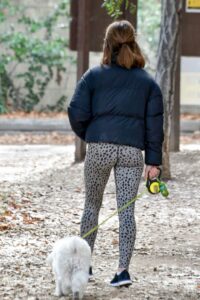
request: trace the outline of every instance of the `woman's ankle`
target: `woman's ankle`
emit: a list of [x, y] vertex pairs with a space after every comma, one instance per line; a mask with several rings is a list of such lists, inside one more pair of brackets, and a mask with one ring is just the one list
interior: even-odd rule
[[118, 275], [125, 270], [127, 269], [123, 268], [118, 268], [117, 273]]

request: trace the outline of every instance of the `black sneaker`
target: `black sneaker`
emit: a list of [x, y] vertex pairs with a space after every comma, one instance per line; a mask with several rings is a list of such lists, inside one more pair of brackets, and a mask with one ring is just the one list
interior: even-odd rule
[[92, 268], [90, 265], [89, 272], [89, 280], [92, 280], [93, 279], [93, 275]]
[[110, 283], [111, 286], [118, 287], [125, 286], [127, 287], [132, 284], [132, 279], [131, 281], [130, 276], [127, 270], [122, 271], [118, 276], [117, 273], [115, 275], [113, 279]]

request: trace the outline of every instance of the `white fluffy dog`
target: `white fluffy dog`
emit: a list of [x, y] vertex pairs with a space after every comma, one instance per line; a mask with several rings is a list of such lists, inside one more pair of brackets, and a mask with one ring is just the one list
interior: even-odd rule
[[91, 261], [91, 251], [90, 247], [87, 242], [83, 239], [77, 236], [73, 236], [71, 237], [66, 237], [57, 241], [54, 246], [52, 253], [48, 256], [47, 260], [51, 265], [55, 276], [56, 286], [55, 295], [58, 296], [66, 295], [72, 292], [74, 300], [82, 299], [85, 290], [89, 279], [89, 269]]

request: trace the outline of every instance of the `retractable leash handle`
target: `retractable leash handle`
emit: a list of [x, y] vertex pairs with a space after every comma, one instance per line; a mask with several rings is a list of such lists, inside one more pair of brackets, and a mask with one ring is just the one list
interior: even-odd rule
[[161, 170], [158, 166], [157, 168], [159, 169], [159, 173], [158, 177], [150, 178], [149, 175], [149, 171], [147, 177], [146, 186], [148, 190], [151, 194], [156, 194], [160, 192], [160, 186], [159, 182], [161, 177]]
[[157, 167], [160, 172], [159, 173], [158, 177], [150, 178], [149, 177], [149, 172], [148, 175], [146, 183], [146, 186], [148, 190], [151, 194], [156, 194], [160, 192], [164, 197], [167, 197], [169, 194], [167, 187], [165, 183], [161, 181], [161, 176], [162, 172], [161, 168]]

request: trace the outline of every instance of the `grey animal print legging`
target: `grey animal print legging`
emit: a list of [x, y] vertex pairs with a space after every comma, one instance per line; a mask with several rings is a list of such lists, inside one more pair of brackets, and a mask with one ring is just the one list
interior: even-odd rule
[[[85, 187], [86, 197], [84, 210], [81, 221], [81, 237], [92, 228], [98, 224], [98, 218], [100, 209], [102, 202], [104, 190], [112, 168], [114, 167], [115, 182], [116, 186], [117, 206], [119, 208], [137, 195], [138, 188], [142, 173], [144, 164], [142, 153], [140, 149], [130, 146], [120, 145], [108, 143], [89, 143], [86, 155], [84, 170]], [[120, 254], [119, 263], [119, 268], [124, 268], [128, 269], [134, 247], [136, 232], [136, 227], [134, 213], [134, 203], [119, 214], [119, 250]], [[97, 231], [86, 237], [86, 239], [93, 252]]]

